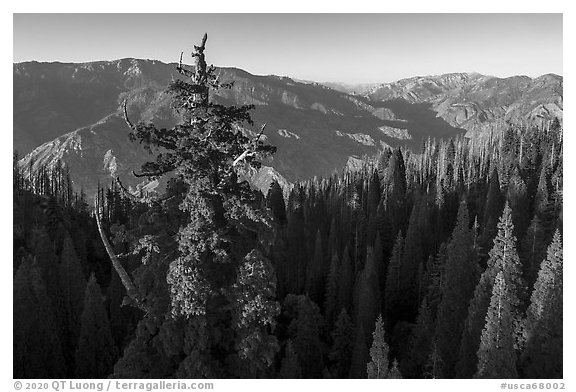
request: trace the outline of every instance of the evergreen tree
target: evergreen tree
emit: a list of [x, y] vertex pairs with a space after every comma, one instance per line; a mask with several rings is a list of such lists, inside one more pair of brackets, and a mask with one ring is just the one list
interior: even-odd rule
[[401, 306], [401, 298], [402, 294], [401, 287], [401, 273], [400, 271], [403, 254], [404, 244], [404, 240], [400, 231], [396, 240], [388, 267], [384, 299], [384, 305], [388, 321], [389, 320], [398, 320], [399, 307]]
[[329, 359], [333, 364], [331, 371], [332, 376], [338, 378], [347, 378], [351, 364], [351, 359], [353, 354], [354, 332], [354, 328], [352, 322], [345, 309], [342, 309], [339, 315], [332, 333], [333, 344], [329, 355]]
[[321, 378], [324, 366], [323, 359], [323, 350], [320, 335], [322, 327], [322, 319], [317, 305], [306, 297], [302, 296], [299, 299], [297, 319], [293, 321], [296, 334], [294, 338], [294, 348], [300, 363], [303, 378]]
[[397, 360], [395, 360], [394, 359], [393, 364], [390, 370], [387, 378], [390, 379], [401, 379], [403, 378], [399, 369], [399, 365]]
[[480, 347], [478, 353], [478, 369], [475, 377], [480, 378], [498, 378], [502, 379], [518, 377], [516, 366], [516, 355], [514, 349], [513, 317], [510, 304], [508, 300], [509, 297], [508, 288], [503, 272], [499, 272], [495, 280], [491, 301], [488, 310], [486, 318], [486, 324], [482, 333]]
[[265, 374], [266, 369], [272, 365], [275, 355], [279, 348], [276, 337], [270, 334], [270, 328], [275, 327], [275, 317], [280, 313], [279, 304], [275, 301], [276, 287], [276, 281], [270, 261], [257, 251], [253, 249], [244, 259], [237, 274], [237, 281], [233, 288], [234, 296], [237, 300], [234, 311], [234, 326], [240, 338], [237, 342], [236, 349], [244, 367], [242, 374], [251, 378], [256, 378]]
[[67, 357], [67, 361], [69, 369], [75, 369], [74, 360], [74, 355], [79, 336], [81, 325], [81, 319], [84, 303], [84, 295], [86, 291], [86, 281], [82, 269], [71, 240], [69, 236], [66, 236], [60, 258], [59, 273], [61, 292], [61, 304], [66, 319], [63, 345]]
[[529, 223], [528, 221], [530, 214], [529, 202], [526, 185], [520, 174], [517, 166], [514, 170], [508, 182], [507, 199], [511, 206], [514, 225], [514, 234], [519, 240], [523, 234], [524, 234]]
[[355, 325], [362, 325], [363, 329], [367, 330], [371, 329], [380, 311], [380, 291], [376, 271], [373, 248], [369, 247], [367, 253], [367, 258], [364, 269], [358, 275], [356, 280], [355, 299]]
[[[305, 224], [302, 207], [296, 206], [294, 210], [290, 210], [288, 214], [288, 222], [286, 232], [286, 240], [288, 244], [287, 260], [291, 263], [288, 267], [290, 272], [288, 276], [288, 286], [287, 288], [290, 293], [303, 293], [305, 281], [306, 263], [308, 259], [306, 241], [306, 235], [304, 231]], [[292, 200], [296, 198], [294, 191], [291, 195]]]
[[384, 190], [386, 211], [390, 213], [395, 231], [406, 230], [405, 226], [406, 220], [406, 194], [407, 188], [405, 162], [401, 151], [398, 147], [392, 154], [389, 160], [384, 181]]
[[60, 340], [57, 331], [57, 326], [54, 316], [54, 311], [49, 300], [40, 265], [31, 257], [27, 257], [22, 261], [14, 278], [13, 291], [13, 314], [14, 318], [13, 323], [14, 332], [13, 341], [13, 372], [14, 378], [66, 378], [66, 369]]
[[563, 261], [562, 240], [560, 234], [557, 230], [548, 249], [546, 258], [542, 263], [527, 312], [526, 333], [527, 340], [526, 347], [522, 355], [521, 367], [524, 377], [531, 378], [563, 378], [563, 372], [563, 294]]
[[522, 307], [522, 300], [526, 295], [526, 288], [522, 272], [522, 268], [516, 248], [516, 239], [513, 234], [514, 230], [514, 226], [512, 220], [512, 212], [507, 202], [498, 225], [498, 234], [494, 241], [494, 245], [489, 254], [488, 267], [491, 271], [491, 276], [495, 277], [501, 270], [508, 286], [509, 301], [514, 320], [516, 338], [518, 340], [522, 332], [520, 322], [520, 314]]
[[292, 341], [288, 340], [285, 350], [285, 355], [282, 362], [278, 378], [287, 379], [300, 379], [302, 376], [302, 372], [299, 364], [298, 357], [294, 349]]
[[418, 311], [418, 268], [423, 259], [421, 236], [421, 232], [422, 228], [419, 224], [420, 216], [423, 212], [421, 206], [421, 201], [416, 201], [411, 213], [405, 240], [401, 267], [400, 272], [401, 277], [400, 282], [400, 289], [402, 293], [403, 301], [400, 318], [406, 320], [413, 320]]
[[376, 213], [378, 206], [380, 202], [381, 190], [381, 186], [379, 177], [376, 170], [371, 175], [368, 191], [368, 216], [371, 217]]
[[[259, 160], [275, 152], [274, 147], [264, 145], [261, 139], [264, 126], [255, 138], [248, 137], [242, 126], [253, 124], [249, 113], [253, 106], [224, 106], [211, 101], [211, 91], [232, 86], [218, 82], [214, 67], [206, 65], [204, 52], [207, 34], [200, 45], [194, 48], [195, 67], [192, 71], [180, 63], [177, 68], [186, 80], [176, 79], [168, 87], [174, 108], [184, 120], [171, 129], [160, 130], [149, 124], [133, 124], [129, 121], [125, 104], [125, 118], [132, 131], [130, 136], [156, 155], [156, 160], [144, 164], [139, 175], [154, 179], [171, 174], [171, 187], [165, 198], [151, 203], [174, 220], [167, 219], [168, 230], [156, 229], [158, 234], [139, 236], [136, 249], [157, 249], [151, 256], [155, 262], [147, 261], [136, 271], [140, 275], [149, 275], [147, 282], [167, 282], [166, 292], [158, 284], [154, 292], [146, 292], [142, 286], [135, 302], [148, 313], [141, 323], [152, 324], [146, 328], [137, 328], [138, 332], [162, 330], [162, 334], [152, 336], [157, 343], [147, 356], [167, 359], [168, 363], [158, 364], [159, 368], [172, 367], [168, 375], [182, 377], [229, 377], [248, 376], [243, 371], [251, 371], [253, 355], [246, 352], [247, 347], [257, 347], [257, 353], [267, 353], [263, 363], [270, 363], [269, 356], [279, 348], [271, 335], [271, 318], [265, 318], [266, 325], [258, 325], [257, 336], [247, 333], [243, 315], [229, 311], [239, 304], [250, 304], [264, 298], [263, 309], [276, 308], [268, 298], [275, 295], [258, 279], [249, 283], [254, 287], [247, 287], [241, 283], [246, 263], [262, 267], [268, 277], [274, 274], [262, 254], [272, 241], [274, 224], [267, 212], [260, 193], [252, 189], [246, 179], [262, 165]], [[126, 357], [119, 369], [136, 370], [138, 364], [128, 362], [150, 363], [135, 357]], [[136, 337], [134, 349], [125, 352], [139, 352], [138, 344], [147, 337]]]
[[521, 260], [523, 265], [523, 271], [526, 278], [526, 282], [528, 289], [532, 288], [537, 277], [541, 262], [544, 258], [546, 254], [545, 239], [546, 235], [537, 215], [534, 216], [522, 240], [520, 251]]
[[486, 313], [490, 303], [493, 282], [492, 271], [488, 270], [482, 274], [478, 283], [475, 288], [474, 295], [468, 307], [468, 313], [461, 340], [455, 376], [458, 378], [472, 378], [477, 370], [478, 359], [477, 354], [480, 344], [481, 335], [485, 324]]
[[104, 305], [100, 287], [93, 273], [88, 282], [84, 299], [84, 307], [81, 318], [81, 328], [76, 353], [76, 369], [75, 376], [79, 378], [103, 378], [112, 373], [113, 367], [116, 359], [117, 351], [112, 336], [107, 314]]
[[388, 378], [389, 370], [389, 365], [388, 358], [389, 348], [384, 339], [384, 329], [381, 315], [379, 315], [375, 324], [375, 329], [373, 333], [373, 341], [370, 350], [370, 356], [371, 360], [367, 365], [367, 372], [368, 378]]
[[342, 308], [351, 309], [352, 301], [353, 283], [354, 275], [351, 260], [349, 256], [348, 246], [346, 245], [343, 252], [342, 256], [341, 269], [339, 274], [338, 287], [338, 291], [337, 310], [341, 310]]
[[273, 181], [270, 186], [266, 199], [266, 203], [267, 207], [271, 209], [274, 217], [281, 225], [285, 225], [287, 221], [286, 211], [284, 198], [282, 189], [277, 181]]
[[321, 299], [323, 298], [323, 290], [322, 284], [324, 273], [323, 269], [324, 265], [324, 253], [322, 247], [322, 238], [320, 230], [317, 230], [313, 257], [310, 261], [307, 268], [306, 291], [307, 295], [315, 302], [321, 303]]
[[338, 276], [339, 264], [338, 255], [334, 254], [330, 267], [326, 283], [325, 297], [324, 306], [324, 313], [326, 321], [330, 325], [333, 323], [336, 311], [337, 302]]
[[426, 281], [428, 282], [427, 293], [427, 297], [431, 312], [433, 316], [433, 319], [436, 319], [438, 308], [441, 302], [445, 278], [445, 266], [447, 258], [447, 248], [446, 243], [442, 243], [440, 246], [437, 254], [433, 261], [428, 263], [426, 267]]
[[541, 166], [540, 174], [536, 193], [534, 197], [534, 212], [541, 220], [546, 221], [549, 219], [548, 212], [549, 212], [550, 196], [548, 177], [547, 166], [544, 162]]
[[442, 361], [438, 353], [436, 341], [432, 341], [432, 347], [425, 369], [426, 369], [424, 374], [425, 378], [436, 379], [442, 378]]
[[501, 272], [506, 280], [507, 288], [507, 299], [513, 319], [513, 330], [516, 349], [520, 349], [523, 343], [523, 324], [521, 318], [521, 304], [520, 299], [525, 291], [524, 281], [522, 277], [522, 269], [516, 249], [516, 240], [513, 234], [513, 227], [511, 210], [507, 203], [498, 224], [498, 234], [493, 241], [494, 245], [490, 252], [487, 268], [476, 287], [473, 298], [468, 308], [468, 314], [462, 338], [457, 373], [459, 377], [470, 377], [475, 371], [478, 359], [475, 354], [478, 350], [487, 312], [490, 302], [490, 297], [496, 276]]
[[369, 349], [367, 345], [366, 340], [364, 329], [360, 326], [361, 327], [356, 327], [355, 337], [353, 347], [352, 359], [351, 364], [349, 378], [356, 379], [363, 379], [367, 378], [367, 364], [370, 360]]
[[422, 376], [424, 372], [432, 346], [433, 334], [434, 333], [433, 328], [434, 325], [431, 311], [426, 298], [422, 302], [413, 332], [410, 348], [410, 370], [413, 378], [417, 378]]
[[442, 370], [445, 377], [451, 378], [454, 374], [454, 368], [459, 350], [459, 342], [454, 340], [455, 336], [460, 337], [464, 328], [469, 303], [473, 293], [473, 288], [478, 278], [479, 268], [476, 261], [476, 256], [473, 246], [472, 234], [469, 228], [469, 218], [466, 203], [462, 202], [459, 209], [457, 223], [447, 248], [447, 258], [445, 270], [445, 283], [442, 289], [442, 300], [439, 306], [437, 324], [438, 351], [444, 366]]
[[[35, 228], [33, 235], [33, 244], [32, 244], [35, 256], [42, 275], [42, 279], [45, 285], [45, 289], [47, 290], [48, 299], [51, 303], [55, 311], [59, 311], [56, 307], [58, 301], [59, 293], [58, 260], [55, 251], [55, 246], [48, 233], [45, 226]], [[60, 322], [60, 315], [57, 315], [57, 321]]]
[[490, 177], [490, 180], [484, 208], [484, 214], [482, 224], [483, 231], [481, 238], [481, 248], [487, 250], [490, 246], [494, 237], [497, 232], [497, 227], [498, 218], [500, 215], [505, 202], [500, 189], [500, 182], [498, 172], [495, 167]]

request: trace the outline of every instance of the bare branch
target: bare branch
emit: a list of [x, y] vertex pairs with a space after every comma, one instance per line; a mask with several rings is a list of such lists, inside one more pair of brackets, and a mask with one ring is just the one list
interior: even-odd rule
[[267, 126], [267, 123], [265, 123], [261, 126], [261, 130], [260, 132], [254, 140], [253, 142], [255, 146], [257, 142], [258, 142], [260, 138], [263, 134], [266, 126]]
[[176, 69], [181, 74], [185, 76], [190, 77], [194, 75], [194, 72], [191, 71], [185, 68], [184, 67], [182, 62], [183, 52], [181, 52], [180, 61], [179, 59], [179, 64]]
[[264, 130], [267, 124], [265, 123], [264, 123], [261, 128], [260, 132], [259, 133], [252, 141], [248, 146], [244, 152], [233, 161], [232, 166], [234, 167], [247, 158], [255, 155], [256, 153], [255, 149], [256, 151], [257, 144], [264, 132]]
[[128, 126], [133, 130], [137, 129], [136, 128], [130, 120], [128, 116], [127, 109], [127, 97], [123, 102], [123, 109], [124, 119]]
[[164, 171], [150, 172], [136, 173], [133, 169], [132, 173], [134, 176], [139, 178], [144, 177], [158, 177], [163, 175], [169, 172], [171, 170]]
[[95, 205], [95, 214], [98, 230], [102, 241], [113, 267], [117, 272], [126, 291], [129, 297], [137, 307], [146, 312], [150, 310], [148, 306], [144, 303], [143, 299], [134, 284], [132, 280], [120, 262], [106, 236], [103, 229], [100, 216], [100, 207], [98, 203], [98, 199], [96, 196]]
[[245, 150], [243, 153], [234, 160], [232, 166], [234, 167], [247, 158], [255, 155], [255, 152], [253, 152], [249, 150]]

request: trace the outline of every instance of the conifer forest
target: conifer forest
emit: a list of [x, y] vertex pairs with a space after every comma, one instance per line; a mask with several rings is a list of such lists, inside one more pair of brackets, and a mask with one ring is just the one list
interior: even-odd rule
[[[265, 137], [272, 127], [252, 121], [253, 105], [229, 105], [213, 101], [213, 93], [233, 87], [219, 79], [204, 55], [208, 36], [193, 48], [193, 66], [178, 63], [166, 92], [181, 121], [170, 129], [131, 119], [129, 97], [122, 105], [122, 117], [131, 132], [125, 137], [149, 150], [148, 163], [131, 169], [137, 178], [162, 181], [161, 191], [132, 191], [119, 176], [99, 185], [97, 194], [89, 194], [72, 182], [66, 163], [33, 170], [14, 155], [13, 176], [13, 378], [210, 378], [405, 378], [559, 379], [563, 377], [563, 137], [560, 119], [521, 124], [509, 122], [503, 130], [482, 138], [426, 138], [419, 148], [384, 147], [375, 155], [364, 157], [360, 165], [286, 185], [274, 180], [265, 193], [250, 184], [251, 175], [281, 151]], [[242, 132], [243, 126], [253, 126], [253, 133]]]

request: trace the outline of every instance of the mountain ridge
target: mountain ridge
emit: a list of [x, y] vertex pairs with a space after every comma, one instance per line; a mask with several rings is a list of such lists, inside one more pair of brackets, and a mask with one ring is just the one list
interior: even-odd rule
[[[507, 111], [526, 112], [526, 102], [513, 101], [522, 98], [522, 94], [509, 94], [512, 101], [506, 108], [489, 106], [493, 95], [511, 88], [506, 84], [485, 75], [463, 73], [442, 75], [438, 77], [415, 77], [381, 85], [362, 95], [337, 91], [320, 83], [303, 83], [290, 77], [271, 75], [254, 75], [238, 68], [227, 67], [216, 70], [222, 82], [235, 81], [234, 87], [211, 95], [216, 102], [227, 105], [256, 105], [253, 113], [254, 127], [247, 126], [245, 132], [252, 132], [264, 123], [268, 124], [266, 134], [267, 142], [279, 148], [273, 160], [264, 164], [274, 170], [272, 177], [285, 179], [286, 183], [316, 176], [325, 176], [346, 166], [349, 159], [374, 154], [383, 148], [404, 145], [417, 150], [426, 137], [451, 137], [465, 133], [471, 136], [486, 129], [485, 125], [506, 116]], [[172, 126], [180, 120], [170, 107], [170, 97], [163, 92], [167, 84], [178, 76], [175, 63], [164, 63], [160, 61], [126, 58], [117, 60], [80, 63], [50, 63], [28, 62], [14, 64], [14, 143], [16, 148], [28, 155], [21, 161], [52, 164], [58, 156], [70, 166], [75, 182], [91, 190], [96, 182], [110, 178], [111, 167], [125, 178], [128, 185], [134, 185], [129, 173], [151, 157], [138, 145], [128, 141], [128, 129], [121, 116], [121, 103], [127, 98], [129, 114], [133, 122], [154, 122], [159, 128]], [[519, 78], [534, 89], [532, 97], [552, 114], [561, 109], [561, 90], [563, 77], [544, 75], [536, 81]], [[260, 177], [257, 183], [265, 190], [267, 181]]]

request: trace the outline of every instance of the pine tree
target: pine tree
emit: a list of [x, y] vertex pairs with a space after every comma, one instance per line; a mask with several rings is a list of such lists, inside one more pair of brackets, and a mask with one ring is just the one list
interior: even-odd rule
[[385, 274], [387, 265], [385, 263], [384, 256], [384, 252], [382, 244], [381, 237], [379, 233], [377, 233], [374, 243], [374, 259], [376, 276], [378, 280], [379, 287], [383, 289], [385, 281], [382, 280], [382, 276]]
[[354, 334], [354, 328], [351, 320], [347, 313], [346, 309], [342, 309], [339, 315], [332, 333], [333, 344], [329, 355], [329, 359], [333, 364], [331, 371], [332, 376], [338, 378], [347, 378], [351, 364], [351, 360], [353, 352]]
[[508, 183], [507, 199], [511, 206], [514, 225], [514, 235], [519, 239], [521, 238], [529, 224], [528, 220], [530, 215], [529, 201], [528, 197], [526, 184], [520, 175], [518, 167], [515, 167]]
[[441, 302], [445, 278], [445, 265], [448, 257], [447, 252], [447, 247], [446, 243], [442, 243], [439, 248], [437, 255], [432, 259], [434, 260], [426, 265], [426, 281], [429, 282], [427, 289], [427, 297], [431, 312], [433, 316], [433, 319], [436, 319], [438, 308]]
[[341, 269], [339, 273], [338, 287], [338, 291], [337, 310], [341, 310], [342, 308], [351, 309], [352, 302], [353, 282], [354, 277], [351, 259], [349, 256], [348, 245], [346, 245], [342, 254]]
[[400, 231], [396, 240], [388, 267], [384, 299], [384, 305], [388, 321], [389, 320], [397, 320], [400, 306], [401, 306], [401, 298], [402, 294], [401, 289], [401, 273], [400, 271], [403, 254], [404, 244], [404, 240]]
[[288, 340], [285, 350], [285, 355], [282, 361], [281, 367], [277, 378], [288, 379], [300, 379], [302, 376], [302, 372], [299, 364], [298, 357], [294, 349], [292, 341]]
[[380, 202], [381, 190], [381, 186], [379, 177], [376, 170], [372, 174], [369, 185], [368, 194], [368, 216], [372, 216], [376, 213], [378, 206]]
[[499, 272], [495, 280], [491, 301], [488, 310], [486, 318], [486, 324], [482, 333], [480, 347], [478, 353], [478, 369], [475, 377], [480, 378], [497, 378], [502, 379], [518, 377], [516, 366], [516, 355], [514, 349], [514, 342], [513, 317], [511, 309], [511, 305], [508, 300], [509, 297], [508, 286], [503, 272]]
[[[202, 44], [194, 50], [195, 67], [192, 71], [181, 63], [176, 67], [185, 80], [176, 79], [168, 87], [173, 106], [182, 119], [181, 123], [169, 129], [158, 130], [154, 125], [130, 122], [127, 113], [128, 105], [124, 105], [125, 119], [131, 130], [130, 137], [156, 155], [156, 160], [144, 164], [138, 176], [155, 179], [171, 175], [170, 188], [163, 199], [147, 201], [162, 212], [159, 216], [167, 216], [164, 231], [155, 226], [156, 234], [139, 236], [136, 242], [136, 250], [156, 249], [137, 271], [138, 276], [149, 276], [137, 283], [168, 282], [166, 290], [158, 283], [152, 291], [138, 286], [132, 300], [149, 314], [141, 323], [150, 324], [149, 328], [138, 328], [138, 333], [159, 329], [169, 332], [153, 336], [157, 342], [146, 356], [166, 359], [168, 363], [158, 364], [160, 368], [171, 366], [170, 376], [184, 377], [241, 377], [252, 371], [252, 356], [245, 352], [246, 347], [258, 347], [257, 352], [266, 352], [267, 357], [279, 348], [271, 335], [271, 318], [257, 328], [257, 336], [247, 334], [242, 314], [235, 313], [238, 303], [248, 304], [265, 297], [263, 308], [275, 308], [269, 298], [276, 296], [259, 279], [250, 283], [255, 286], [238, 289], [246, 263], [263, 266], [269, 264], [263, 255], [272, 241], [275, 225], [268, 213], [260, 193], [252, 189], [246, 179], [261, 166], [261, 160], [275, 152], [275, 148], [263, 144], [264, 125], [253, 139], [244, 126], [253, 125], [250, 115], [251, 106], [226, 106], [213, 102], [211, 92], [232, 85], [219, 82], [214, 66], [207, 66], [204, 53], [207, 35], [203, 36]], [[140, 364], [152, 361], [127, 356], [119, 368], [133, 373]], [[133, 353], [140, 352], [139, 345], [146, 337], [136, 337], [133, 349], [124, 352]], [[271, 276], [275, 273], [266, 266], [266, 275]], [[164, 347], [164, 352], [158, 352], [157, 347]]]
[[400, 289], [402, 293], [403, 301], [400, 318], [406, 320], [413, 320], [418, 311], [418, 268], [423, 259], [421, 236], [421, 232], [422, 228], [419, 224], [420, 214], [423, 212], [421, 206], [421, 202], [419, 199], [415, 204], [412, 210], [405, 239], [404, 248], [400, 272], [401, 277], [400, 282]]
[[330, 267], [326, 283], [325, 297], [324, 306], [324, 315], [327, 322], [330, 326], [333, 322], [335, 317], [337, 302], [338, 277], [339, 263], [338, 255], [334, 254]]
[[323, 298], [323, 290], [322, 284], [324, 273], [323, 269], [324, 265], [324, 253], [322, 247], [322, 236], [319, 230], [317, 230], [313, 257], [310, 261], [307, 268], [306, 291], [307, 295], [315, 302], [321, 303], [321, 299]]
[[422, 377], [432, 347], [433, 333], [433, 329], [434, 325], [431, 310], [425, 297], [422, 302], [413, 332], [410, 348], [410, 365], [412, 376], [412, 378], [417, 378]]
[[13, 341], [13, 372], [14, 378], [62, 378], [66, 376], [65, 362], [63, 356], [61, 343], [57, 331], [57, 327], [52, 306], [49, 300], [40, 265], [31, 257], [27, 257], [22, 261], [14, 278], [13, 291], [13, 314], [14, 318], [13, 325], [14, 332]]
[[74, 355], [78, 341], [81, 325], [81, 319], [84, 303], [84, 295], [86, 291], [86, 281], [78, 258], [75, 251], [70, 237], [66, 236], [60, 258], [59, 270], [59, 274], [61, 293], [61, 304], [66, 321], [65, 326], [66, 334], [63, 343], [65, 348], [64, 351], [69, 356], [67, 360], [70, 370], [75, 369], [74, 360]]
[[387, 378], [390, 379], [401, 379], [403, 378], [399, 369], [399, 365], [397, 360], [395, 359], [393, 362], [393, 364], [390, 370]]
[[442, 361], [438, 353], [436, 341], [432, 341], [432, 347], [425, 369], [426, 369], [424, 374], [425, 378], [432, 379], [437, 379], [442, 378]]
[[438, 350], [442, 360], [444, 377], [451, 378], [454, 374], [454, 368], [459, 350], [459, 342], [454, 340], [455, 336], [460, 337], [464, 328], [469, 303], [473, 293], [473, 289], [478, 277], [479, 270], [473, 245], [472, 234], [469, 228], [469, 218], [466, 203], [462, 202], [459, 209], [457, 223], [447, 248], [447, 259], [445, 269], [445, 278], [442, 290], [442, 299], [438, 311], [436, 333], [438, 340]]
[[400, 230], [406, 230], [405, 226], [406, 220], [406, 205], [405, 201], [407, 188], [405, 163], [403, 155], [398, 147], [392, 154], [389, 160], [383, 184], [386, 210], [390, 212], [394, 228], [396, 232]]
[[[50, 238], [49, 234], [45, 226], [35, 228], [33, 235], [33, 248], [36, 259], [42, 273], [42, 279], [45, 285], [49, 300], [54, 308], [58, 302], [59, 293], [58, 260], [56, 256], [54, 243]], [[56, 307], [55, 311], [59, 311]]]
[[509, 301], [515, 324], [515, 333], [517, 337], [521, 333], [519, 324], [520, 314], [522, 307], [522, 300], [526, 295], [526, 288], [522, 272], [522, 268], [516, 248], [516, 239], [514, 235], [514, 226], [512, 220], [512, 212], [507, 202], [498, 225], [498, 234], [494, 241], [494, 245], [489, 254], [488, 267], [492, 272], [491, 275], [495, 277], [500, 271], [504, 274], [508, 287], [509, 295]]
[[104, 305], [100, 287], [93, 273], [88, 282], [84, 299], [84, 307], [81, 318], [81, 328], [76, 353], [76, 369], [75, 376], [78, 378], [101, 378], [106, 377], [112, 373], [113, 367], [116, 359], [117, 351], [112, 336], [107, 314]]
[[491, 175], [486, 199], [486, 203], [484, 207], [484, 214], [482, 222], [482, 226], [483, 230], [481, 238], [481, 248], [487, 250], [490, 246], [493, 239], [497, 232], [497, 227], [498, 218], [500, 215], [505, 202], [500, 189], [500, 182], [498, 172], [495, 168]]
[[277, 181], [273, 181], [270, 186], [266, 199], [266, 203], [267, 207], [271, 209], [274, 217], [281, 225], [285, 225], [287, 221], [286, 211], [284, 198], [282, 189]]
[[299, 299], [297, 319], [294, 322], [296, 333], [294, 340], [294, 348], [299, 360], [301, 367], [303, 378], [321, 378], [324, 366], [322, 351], [322, 345], [320, 339], [320, 334], [322, 326], [322, 317], [316, 304], [302, 295]]
[[541, 262], [544, 258], [546, 254], [545, 239], [546, 235], [537, 215], [535, 215], [532, 220], [523, 238], [520, 249], [520, 254], [523, 267], [524, 275], [526, 278], [526, 282], [528, 289], [532, 288], [537, 277]]
[[364, 269], [357, 275], [355, 291], [355, 301], [354, 308], [356, 312], [354, 320], [356, 325], [362, 325], [364, 330], [370, 330], [376, 319], [380, 311], [381, 296], [376, 271], [373, 248], [369, 247], [367, 253], [367, 258]]
[[240, 339], [237, 342], [236, 349], [244, 367], [244, 375], [252, 378], [256, 378], [265, 374], [266, 369], [272, 365], [276, 353], [279, 349], [276, 337], [269, 333], [269, 328], [275, 327], [275, 317], [280, 313], [279, 304], [275, 301], [276, 281], [271, 262], [256, 250], [252, 250], [244, 259], [237, 274], [237, 281], [233, 288], [234, 296], [237, 300], [234, 311], [234, 326]]
[[288, 220], [286, 232], [286, 238], [288, 245], [288, 253], [287, 258], [291, 263], [290, 269], [288, 290], [292, 293], [299, 293], [303, 292], [306, 280], [306, 262], [308, 259], [306, 241], [305, 225], [303, 208], [298, 200], [299, 196], [296, 194], [298, 187], [292, 191], [289, 201], [289, 205], [292, 204], [292, 208], [288, 210]]
[[529, 378], [563, 378], [563, 372], [563, 283], [563, 262], [562, 239], [560, 234], [557, 230], [548, 249], [546, 258], [542, 263], [527, 312], [526, 331], [527, 343], [521, 359], [523, 376]]
[[526, 289], [522, 275], [522, 269], [516, 249], [516, 240], [513, 234], [513, 227], [511, 210], [507, 202], [497, 226], [498, 234], [493, 241], [494, 245], [490, 252], [486, 271], [481, 275], [480, 280], [475, 289], [473, 298], [468, 308], [468, 314], [462, 338], [457, 369], [457, 376], [466, 378], [471, 376], [475, 370], [478, 359], [475, 355], [478, 351], [481, 335], [490, 301], [490, 297], [496, 276], [501, 272], [506, 280], [507, 288], [507, 299], [512, 315], [515, 346], [519, 350], [523, 343], [523, 327], [521, 317], [521, 299]]
[[356, 327], [355, 337], [354, 341], [351, 365], [350, 369], [349, 378], [356, 379], [365, 379], [367, 376], [367, 364], [370, 360], [369, 349], [367, 345], [366, 340], [364, 329], [360, 326], [361, 327]]
[[455, 376], [458, 378], [472, 378], [477, 370], [478, 359], [477, 354], [480, 344], [480, 339], [485, 323], [486, 313], [490, 303], [493, 282], [492, 271], [488, 270], [482, 274], [478, 283], [475, 288], [474, 295], [468, 307], [468, 313], [461, 340]]
[[548, 215], [549, 209], [550, 199], [550, 195], [548, 179], [547, 172], [547, 166], [544, 162], [541, 167], [536, 194], [534, 198], [534, 213], [541, 219], [539, 220], [547, 221], [549, 217]]
[[367, 372], [368, 378], [388, 378], [389, 370], [389, 365], [388, 358], [389, 348], [384, 339], [384, 330], [382, 316], [379, 315], [375, 324], [375, 329], [372, 335], [373, 339], [372, 345], [370, 349], [370, 356], [371, 360], [367, 365]]

